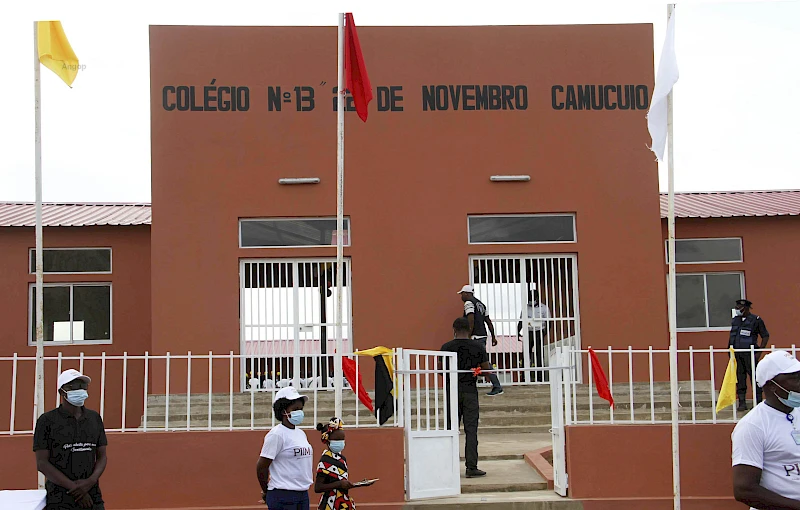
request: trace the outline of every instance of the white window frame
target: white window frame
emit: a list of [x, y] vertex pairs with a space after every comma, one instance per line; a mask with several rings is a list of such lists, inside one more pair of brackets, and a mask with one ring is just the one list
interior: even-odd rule
[[[65, 251], [88, 250], [108, 250], [109, 254], [110, 267], [110, 271], [73, 272], [50, 272], [44, 271], [44, 274], [55, 275], [82, 275], [105, 274], [112, 274], [113, 270], [113, 251], [111, 247], [101, 246], [103, 247], [65, 247], [43, 248], [43, 254], [47, 251]], [[29, 274], [35, 274], [35, 268], [30, 268], [30, 262], [35, 253], [35, 248], [30, 248], [28, 256]]]
[[[740, 249], [740, 260], [720, 261], [687, 262], [675, 262], [676, 265], [696, 265], [719, 264], [730, 264], [743, 263], [743, 241], [741, 237], [724, 237], [722, 238], [696, 238], [676, 239], [676, 252], [677, 250], [677, 243], [681, 241], [698, 241], [721, 240], [738, 240]], [[669, 265], [669, 247], [668, 240], [665, 240], [665, 263]]]
[[[740, 276], [741, 293], [743, 300], [746, 296], [745, 283], [745, 275], [743, 271], [728, 271], [724, 272], [702, 272], [676, 273], [676, 287], [677, 285], [677, 278], [684, 276], [703, 276], [705, 312], [707, 326], [703, 327], [683, 328], [677, 327], [676, 332], [730, 332], [730, 326], [722, 327], [708, 327], [709, 315], [708, 304], [707, 275], [729, 275], [734, 274]], [[669, 279], [666, 287], [669, 288]]]
[[[532, 245], [555, 244], [577, 244], [577, 234], [576, 213], [542, 213], [540, 214], [477, 214], [467, 215], [467, 239], [469, 245]], [[472, 242], [470, 232], [470, 218], [528, 218], [531, 217], [568, 217], [572, 218], [573, 234], [573, 241], [540, 241], [518, 242]]]
[[[336, 244], [328, 245], [296, 245], [274, 246], [242, 246], [242, 230], [241, 225], [245, 222], [272, 221], [272, 222], [287, 221], [329, 220], [337, 220], [337, 217], [307, 217], [275, 218], [263, 217], [261, 218], [239, 218], [238, 226], [238, 238], [239, 248], [248, 250], [255, 249], [293, 249], [316, 248], [336, 248]], [[352, 222], [349, 216], [344, 216], [344, 220], [345, 232], [347, 232], [346, 238], [343, 247], [350, 247], [352, 244]]]
[[[70, 287], [70, 334], [72, 337], [73, 307], [73, 295], [72, 288], [83, 286], [104, 286], [109, 287], [109, 316], [110, 323], [109, 334], [110, 338], [107, 340], [86, 340], [54, 341], [43, 340], [44, 346], [57, 345], [108, 345], [113, 343], [113, 284], [110, 282], [61, 282], [57, 283], [49, 283], [43, 284], [43, 288], [50, 287]], [[35, 304], [33, 301], [33, 294], [36, 286], [35, 283], [29, 283], [28, 302], [28, 346], [36, 346], [35, 332], [32, 326], [35, 312]]]

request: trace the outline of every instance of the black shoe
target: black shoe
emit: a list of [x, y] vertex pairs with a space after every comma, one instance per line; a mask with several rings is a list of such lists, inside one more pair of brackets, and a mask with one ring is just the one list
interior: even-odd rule
[[493, 388], [488, 394], [487, 392], [487, 396], [495, 396], [500, 395], [504, 393], [504, 390], [501, 388]]
[[744, 401], [740, 401], [737, 410], [740, 411], [746, 411], [749, 409]]
[[486, 472], [476, 468], [472, 469], [467, 469], [466, 472], [466, 476], [467, 478], [471, 478], [482, 477], [486, 475]]

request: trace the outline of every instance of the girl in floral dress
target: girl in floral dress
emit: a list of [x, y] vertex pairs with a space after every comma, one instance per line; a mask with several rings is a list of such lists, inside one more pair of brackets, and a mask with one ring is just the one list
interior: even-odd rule
[[317, 424], [317, 430], [321, 432], [321, 440], [327, 446], [318, 463], [314, 488], [316, 493], [322, 494], [318, 510], [355, 510], [355, 504], [349, 495], [349, 490], [355, 486], [348, 480], [349, 476], [346, 458], [342, 455], [345, 445], [345, 434], [342, 421], [338, 418], [332, 418], [327, 425]]

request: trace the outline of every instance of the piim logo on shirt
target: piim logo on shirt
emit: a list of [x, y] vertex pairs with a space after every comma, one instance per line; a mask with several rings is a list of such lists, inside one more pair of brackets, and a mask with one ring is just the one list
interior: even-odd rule
[[800, 477], [800, 463], [795, 463], [797, 464], [783, 465], [786, 472], [786, 476], [795, 478]]
[[296, 457], [301, 456], [311, 456], [312, 452], [311, 448], [307, 448], [299, 447], [293, 449], [295, 458]]

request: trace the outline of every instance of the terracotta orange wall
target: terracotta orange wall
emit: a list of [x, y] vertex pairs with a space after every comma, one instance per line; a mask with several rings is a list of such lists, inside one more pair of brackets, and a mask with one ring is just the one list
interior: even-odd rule
[[[66, 357], [99, 356], [105, 351], [108, 355], [121, 355], [125, 352], [140, 356], [151, 349], [150, 226], [113, 227], [44, 228], [43, 233], [44, 247], [112, 247], [112, 275], [45, 275], [44, 282], [112, 282], [112, 345], [66, 345], [45, 347], [45, 357], [57, 357], [60, 352]], [[15, 352], [21, 357], [34, 357], [36, 348], [28, 346], [29, 330], [28, 290], [36, 275], [29, 274], [28, 249], [35, 247], [34, 228], [0, 228], [0, 278], [3, 288], [0, 299], [0, 356], [11, 357]], [[15, 430], [32, 430], [32, 408], [35, 371], [33, 359], [18, 362], [17, 393]], [[107, 428], [121, 428], [122, 360], [106, 360], [106, 386], [105, 419]], [[127, 426], [138, 426], [143, 407], [142, 393], [144, 370], [142, 361], [130, 361], [128, 367]], [[84, 361], [84, 372], [94, 379], [87, 405], [99, 411], [100, 403], [101, 361]], [[58, 361], [45, 361], [45, 405], [47, 409], [55, 405], [55, 385], [58, 372]], [[12, 361], [1, 361], [0, 376], [4, 388], [11, 388]], [[0, 410], [9, 410], [11, 390], [0, 393]], [[79, 368], [79, 360], [63, 360], [62, 369]], [[7, 420], [0, 430], [8, 430]]]
[[[107, 508], [120, 510], [149, 508], [207, 507], [230, 508], [256, 504], [260, 498], [260, 488], [254, 471], [266, 431], [232, 432], [141, 433], [109, 434], [108, 466], [100, 482]], [[379, 429], [355, 429], [347, 431], [347, 455], [351, 479], [381, 478], [374, 486], [352, 491], [358, 506], [368, 506], [373, 503], [397, 503], [396, 509], [401, 507], [404, 497], [403, 430], [392, 428]], [[3, 489], [30, 489], [36, 487], [36, 469], [31, 436], [0, 437], [0, 446], [6, 459], [0, 466], [0, 477]], [[323, 452], [317, 431], [307, 431], [316, 456]], [[320, 499], [313, 492], [310, 496], [313, 507]], [[383, 508], [396, 508], [391, 505], [382, 505]], [[373, 454], [380, 449], [381, 456]]]
[[[676, 235], [678, 239], [733, 237], [742, 237], [743, 263], [677, 265], [677, 273], [710, 272], [743, 272], [746, 296], [754, 303], [753, 312], [763, 317], [771, 335], [770, 344], [779, 347], [789, 347], [798, 341], [795, 334], [800, 328], [800, 315], [796, 310], [800, 297], [800, 267], [797, 263], [797, 255], [800, 251], [800, 217], [766, 217], [762, 218], [732, 218], [692, 219], [680, 218], [676, 220]], [[707, 349], [712, 345], [716, 348], [727, 348], [729, 332], [686, 332], [678, 334], [679, 349], [686, 349], [690, 346]], [[727, 362], [727, 354], [715, 355], [715, 369], [717, 380], [721, 382]], [[697, 356], [696, 369], [708, 373], [707, 357]], [[683, 356], [679, 365], [682, 378], [688, 378], [688, 357]], [[661, 259], [666, 276], [666, 260], [662, 240]], [[665, 220], [662, 224], [662, 238], [667, 240], [667, 228]]]
[[[344, 251], [353, 261], [354, 344], [358, 349], [379, 345], [437, 349], [451, 337], [452, 319], [463, 312], [456, 291], [469, 280], [469, 254], [578, 253], [583, 345], [667, 345], [666, 304], [660, 254], [658, 183], [642, 111], [555, 111], [550, 104], [553, 84], [617, 83], [645, 84], [651, 94], [653, 77], [651, 25], [513, 27], [361, 27], [359, 33], [373, 86], [403, 85], [403, 112], [378, 112], [373, 101], [368, 124], [347, 113], [345, 214], [351, 217], [353, 246]], [[152, 240], [153, 346], [156, 353], [239, 349], [239, 259], [248, 258], [335, 256], [335, 248], [301, 249], [238, 249], [238, 219], [254, 217], [335, 216], [335, 117], [331, 87], [336, 80], [335, 28], [329, 27], [154, 27], [150, 29], [153, 222]], [[487, 213], [577, 213], [578, 244], [471, 246], [467, 243], [466, 215]], [[424, 84], [507, 83], [528, 85], [529, 107], [524, 111], [422, 111], [421, 89]], [[214, 79], [216, 85], [250, 86], [251, 103], [249, 112], [167, 112], [162, 106], [163, 86], [194, 85], [199, 92]], [[267, 112], [267, 86], [314, 86], [316, 93], [316, 110], [298, 113], [290, 103], [280, 112]], [[278, 178], [319, 176], [321, 184], [308, 186], [279, 186]], [[530, 183], [490, 183], [489, 176], [496, 174], [531, 174]], [[269, 65], [252, 65], [264, 59], [263, 48], [269, 48]]]
[[[672, 478], [671, 433], [669, 425], [617, 425], [593, 426], [571, 426], [566, 428], [567, 464], [570, 497], [582, 500], [600, 500], [584, 502], [585, 508], [596, 510], [615, 508], [642, 508], [643, 501], [648, 500], [647, 508], [672, 508]], [[680, 425], [681, 495], [690, 502], [689, 508], [737, 509], [743, 507], [733, 500], [730, 435], [734, 424]]]

